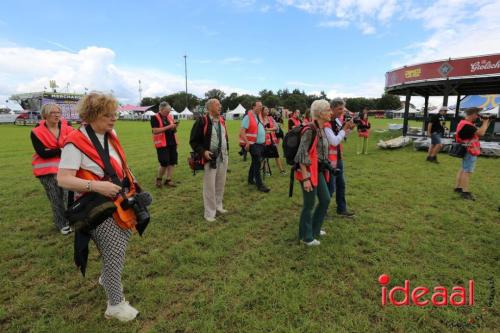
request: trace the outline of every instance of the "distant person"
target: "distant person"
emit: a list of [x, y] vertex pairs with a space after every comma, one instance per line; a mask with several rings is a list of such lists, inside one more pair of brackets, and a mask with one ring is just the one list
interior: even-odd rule
[[[366, 106], [361, 113], [359, 121], [357, 125], [358, 138], [357, 149], [357, 153], [358, 155], [362, 153], [367, 155], [368, 151], [368, 143], [369, 131], [371, 127], [371, 125], [368, 119], [368, 109]], [[360, 147], [361, 145], [361, 149], [360, 151]]]
[[258, 100], [252, 103], [252, 108], [244, 118], [243, 118], [240, 131], [240, 137], [244, 142], [246, 151], [249, 151], [252, 159], [252, 161], [248, 176], [248, 184], [257, 186], [257, 189], [261, 192], [267, 193], [271, 190], [265, 186], [262, 180], [261, 173], [261, 164], [264, 151], [265, 137], [265, 130], [262, 118], [262, 103]]
[[290, 131], [292, 129], [301, 125], [300, 114], [300, 110], [294, 110], [296, 111], [292, 112], [290, 117], [288, 121], [288, 131]]
[[281, 176], [286, 174], [284, 168], [283, 163], [281, 159], [280, 160], [279, 149], [280, 139], [276, 136], [279, 129], [279, 125], [272, 116], [269, 115], [269, 108], [264, 106], [262, 114], [263, 123], [265, 127], [266, 131], [265, 152], [267, 153], [265, 157], [275, 159], [277, 167], [279, 168]]
[[216, 213], [223, 214], [228, 212], [223, 207], [223, 200], [229, 156], [228, 151], [229, 146], [227, 132], [224, 120], [220, 115], [221, 104], [218, 99], [212, 98], [207, 101], [205, 107], [207, 114], [196, 121], [191, 131], [190, 142], [192, 149], [203, 157], [204, 167], [203, 192], [204, 210], [204, 217], [206, 221], [211, 222], [216, 221]]
[[302, 123], [304, 126], [312, 122], [311, 113], [310, 109], [307, 109], [305, 113], [304, 117], [302, 121]]
[[473, 107], [466, 110], [465, 109], [466, 117], [458, 123], [455, 136], [456, 142], [467, 145], [467, 152], [463, 158], [461, 167], [458, 172], [456, 179], [456, 186], [454, 190], [455, 192], [460, 194], [463, 199], [470, 200], [476, 200], [469, 190], [470, 175], [473, 173], [477, 159], [480, 154], [480, 143], [479, 138], [485, 134], [489, 125], [490, 120], [487, 118], [483, 118], [481, 126], [478, 129], [475, 124], [479, 117], [480, 108]]
[[347, 203], [345, 197], [346, 187], [344, 175], [344, 154], [342, 141], [348, 136], [351, 131], [355, 126], [352, 119], [346, 122], [345, 121], [345, 112], [349, 112], [345, 107], [345, 103], [343, 99], [339, 98], [335, 98], [330, 103], [332, 112], [331, 129], [326, 128], [325, 130], [329, 143], [334, 146], [336, 153], [337, 164], [329, 185], [330, 194], [332, 197], [334, 192], [335, 193], [337, 216], [348, 218], [353, 218], [355, 214], [347, 209]]
[[[299, 238], [306, 246], [316, 246], [320, 245], [319, 237], [327, 234], [321, 228], [325, 218], [331, 198], [328, 189], [328, 184], [330, 173], [328, 165], [329, 161], [328, 157], [329, 145], [324, 129], [325, 124], [331, 120], [331, 110], [328, 101], [324, 100], [315, 100], [311, 106], [311, 111], [314, 121], [308, 124], [302, 131], [302, 136], [295, 160], [299, 167], [296, 172], [295, 177], [302, 185], [303, 203], [299, 226]], [[315, 206], [316, 196], [319, 203]]]
[[[172, 179], [175, 165], [178, 163], [178, 154], [177, 149], [178, 141], [176, 132], [178, 124], [171, 114], [171, 106], [166, 102], [161, 102], [159, 106], [159, 111], [156, 115], [151, 117], [151, 124], [153, 136], [153, 140], [157, 153], [158, 160], [160, 165], [158, 169], [156, 181], [156, 187], [161, 188], [163, 184], [169, 187], [177, 187]], [[166, 175], [164, 183], [162, 178]]]
[[427, 134], [431, 139], [431, 143], [428, 150], [428, 155], [426, 160], [430, 162], [438, 163], [437, 156], [443, 146], [441, 142], [445, 132], [445, 127], [446, 121], [445, 116], [447, 111], [447, 107], [443, 106], [439, 110], [438, 114], [432, 115], [429, 123], [427, 129]]
[[61, 118], [61, 109], [56, 103], [51, 103], [43, 106], [41, 113], [42, 120], [31, 132], [31, 139], [35, 152], [32, 159], [33, 174], [37, 177], [44, 188], [52, 208], [54, 223], [57, 228], [64, 236], [72, 232], [68, 220], [64, 217], [65, 207], [65, 192], [62, 188], [58, 186], [56, 177], [59, 167], [61, 152], [66, 137], [73, 131], [72, 127], [68, 125], [66, 120]]
[[[116, 202], [121, 199], [119, 193], [128, 193], [134, 180], [128, 170], [124, 152], [113, 128], [117, 119], [116, 111], [119, 103], [113, 96], [95, 92], [91, 92], [83, 97], [78, 106], [80, 119], [87, 124], [71, 134], [68, 138], [62, 152], [60, 168], [57, 178], [60, 185], [65, 188], [74, 191], [78, 199], [93, 192], [97, 192], [111, 201]], [[106, 318], [115, 318], [121, 321], [129, 321], [134, 319], [139, 312], [126, 301], [123, 294], [123, 288], [121, 280], [125, 259], [125, 252], [135, 224], [125, 223], [115, 211], [111, 217], [106, 217], [90, 230], [77, 231], [75, 241], [75, 262], [84, 274], [87, 263], [88, 247], [89, 238], [93, 240], [99, 250], [102, 261], [101, 275], [99, 281], [106, 293], [107, 299]], [[118, 185], [112, 181], [93, 139], [99, 143], [102, 156], [108, 156], [110, 167], [123, 185]]]

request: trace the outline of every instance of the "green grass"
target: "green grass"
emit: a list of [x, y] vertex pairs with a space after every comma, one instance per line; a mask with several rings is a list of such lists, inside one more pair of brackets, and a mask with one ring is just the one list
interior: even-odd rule
[[[126, 324], [104, 320], [105, 294], [97, 282], [101, 265], [93, 243], [86, 278], [82, 277], [73, 265], [73, 238], [60, 236], [53, 227], [51, 211], [42, 186], [32, 175], [30, 168], [32, 150], [28, 127], [0, 126], [0, 180], [1, 194], [0, 198], [2, 235], [0, 245], [0, 332], [389, 332], [496, 331], [500, 326], [498, 291], [499, 281], [500, 217], [497, 208], [500, 204], [500, 159], [480, 158], [471, 183], [471, 190], [478, 197], [476, 202], [462, 201], [452, 191], [459, 161], [441, 153], [439, 166], [424, 162], [426, 154], [409, 147], [391, 152], [375, 148], [376, 141], [391, 135], [372, 131], [368, 156], [356, 156], [354, 136], [346, 144], [347, 205], [358, 214], [354, 221], [336, 218], [325, 222], [326, 235], [318, 248], [306, 248], [297, 243], [298, 219], [303, 199], [296, 183], [294, 198], [288, 199], [288, 177], [280, 177], [273, 162], [274, 175], [265, 181], [272, 190], [270, 194], [262, 194], [245, 184], [249, 162], [243, 162], [237, 153], [237, 133], [239, 122], [228, 122], [231, 141], [230, 164], [224, 204], [231, 213], [210, 225], [202, 219], [202, 173], [193, 177], [186, 164], [190, 122], [184, 121], [180, 128], [179, 165], [175, 172], [178, 188], [159, 190], [153, 187], [157, 163], [148, 122], [118, 122], [117, 131], [136, 176], [153, 196], [152, 221], [143, 238], [133, 235], [129, 246], [123, 278], [126, 298], [142, 312], [138, 320]], [[401, 285], [406, 278], [413, 286], [453, 286], [474, 278], [476, 286], [475, 307], [381, 307], [381, 293], [377, 278], [382, 272], [392, 276], [390, 286]], [[388, 121], [371, 119], [375, 128], [386, 128]], [[335, 205], [332, 201], [329, 215], [334, 215]]]

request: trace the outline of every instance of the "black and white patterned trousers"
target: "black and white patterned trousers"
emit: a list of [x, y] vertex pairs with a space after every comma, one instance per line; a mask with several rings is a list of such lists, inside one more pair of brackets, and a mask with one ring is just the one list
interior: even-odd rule
[[101, 272], [102, 284], [106, 292], [108, 301], [111, 305], [116, 305], [124, 300], [121, 278], [123, 268], [125, 260], [125, 253], [129, 239], [132, 233], [131, 230], [126, 230], [119, 227], [111, 216], [90, 232], [91, 236], [99, 250], [101, 254], [103, 266]]
[[56, 176], [55, 174], [51, 174], [38, 177], [46, 192], [48, 198], [51, 204], [54, 219], [54, 223], [58, 230], [64, 227], [69, 225], [68, 220], [64, 217], [65, 207], [65, 196], [67, 199], [67, 192], [58, 186]]

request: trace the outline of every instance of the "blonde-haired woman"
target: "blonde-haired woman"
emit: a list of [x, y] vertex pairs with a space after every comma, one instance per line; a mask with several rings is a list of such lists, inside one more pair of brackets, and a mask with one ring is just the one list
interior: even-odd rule
[[[78, 106], [80, 119], [87, 124], [70, 135], [62, 152], [60, 167], [57, 180], [61, 186], [70, 190], [77, 192], [77, 196], [85, 195], [90, 192], [97, 192], [113, 201], [117, 199], [122, 187], [112, 182], [110, 177], [99, 154], [98, 149], [108, 155], [112, 168], [125, 189], [129, 175], [123, 150], [113, 129], [117, 118], [118, 101], [112, 96], [100, 93], [93, 92], [83, 97]], [[92, 239], [101, 253], [103, 265], [99, 282], [105, 289], [108, 301], [105, 313], [106, 318], [114, 318], [124, 321], [133, 320], [139, 312], [124, 299], [121, 279], [127, 245], [133, 228], [118, 224], [117, 218], [114, 214], [102, 221], [94, 228], [87, 232], [77, 233], [80, 240], [85, 239], [87, 243], [75, 249], [75, 262], [84, 274], [87, 260], [85, 253], [88, 253], [88, 239]], [[97, 140], [101, 147], [94, 145]]]
[[42, 118], [40, 122], [31, 132], [31, 139], [35, 152], [32, 159], [32, 170], [34, 175], [39, 179], [45, 190], [52, 208], [54, 223], [57, 229], [64, 235], [71, 233], [68, 221], [64, 216], [65, 206], [64, 200], [65, 196], [64, 190], [57, 184], [56, 176], [58, 171], [62, 147], [66, 138], [73, 129], [61, 116], [61, 109], [57, 104], [51, 103], [43, 106], [41, 114]]

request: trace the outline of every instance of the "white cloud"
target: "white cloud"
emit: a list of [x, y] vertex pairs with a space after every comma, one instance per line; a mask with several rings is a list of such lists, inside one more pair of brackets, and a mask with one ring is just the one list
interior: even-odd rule
[[288, 81], [284, 84], [289, 88], [293, 89], [297, 88], [306, 92], [306, 94], [314, 94], [319, 95], [321, 91], [325, 92], [328, 98], [343, 97], [357, 97], [378, 98], [384, 93], [384, 81], [377, 78], [366, 79], [363, 83], [356, 85], [333, 84], [319, 83], [313, 83], [303, 82], [298, 80]]
[[341, 28], [346, 27], [350, 25], [350, 22], [346, 20], [331, 20], [329, 21], [323, 21], [318, 24], [318, 26], [323, 27], [328, 27]]
[[[9, 96], [15, 93], [42, 91], [48, 84], [50, 80], [55, 80], [60, 87], [60, 91], [65, 91], [68, 81], [70, 91], [83, 92], [86, 87], [90, 90], [111, 91], [123, 102], [132, 103], [137, 103], [139, 99], [138, 86], [138, 80], [142, 81], [143, 96], [161, 96], [179, 91], [184, 91], [185, 83], [183, 76], [153, 69], [127, 68], [115, 64], [115, 54], [111, 49], [92, 46], [76, 52], [45, 50], [17, 46], [11, 47], [0, 47], [0, 96]], [[188, 91], [202, 97], [207, 90], [214, 88], [221, 89], [227, 93], [233, 92], [248, 93], [248, 91], [221, 84], [215, 81], [193, 79], [188, 81]]]

